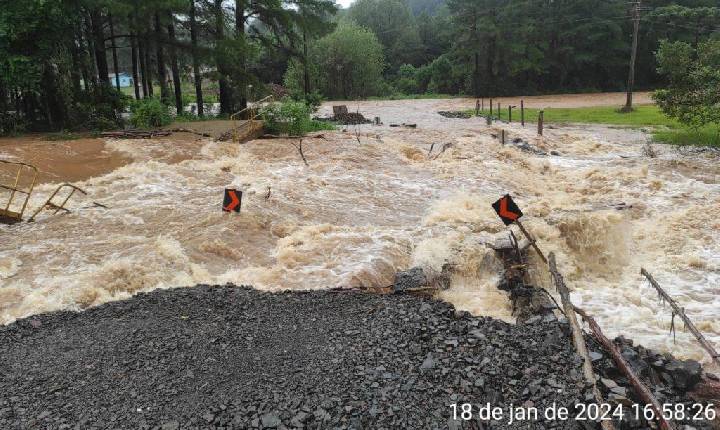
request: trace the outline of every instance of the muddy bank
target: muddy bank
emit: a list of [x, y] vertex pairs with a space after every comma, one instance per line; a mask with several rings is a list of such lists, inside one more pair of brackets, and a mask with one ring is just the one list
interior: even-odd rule
[[[514, 326], [491, 318], [473, 317], [442, 302], [410, 296], [382, 296], [340, 291], [273, 293], [231, 287], [200, 287], [143, 293], [129, 300], [107, 304], [80, 313], [62, 312], [35, 316], [0, 328], [0, 427], [8, 429], [38, 427], [53, 429], [74, 426], [101, 428], [242, 428], [476, 428], [478, 422], [453, 422], [450, 403], [492, 404], [504, 408], [529, 402], [542, 409], [555, 403], [570, 406], [583, 401], [585, 388], [579, 363], [561, 326], [555, 323]], [[491, 428], [577, 428], [573, 422], [509, 424], [501, 420]]]
[[[0, 159], [22, 162], [34, 165], [39, 169], [38, 183], [56, 183], [81, 181], [110, 172], [132, 162], [132, 158], [128, 155], [107, 148], [103, 139], [86, 138], [64, 141], [49, 141], [38, 135], [28, 135], [28, 136], [0, 139]], [[7, 183], [15, 178], [15, 170], [4, 169], [0, 170], [0, 183]]]

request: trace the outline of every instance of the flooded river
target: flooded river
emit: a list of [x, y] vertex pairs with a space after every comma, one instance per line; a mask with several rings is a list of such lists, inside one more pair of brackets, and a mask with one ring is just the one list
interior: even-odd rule
[[[103, 150], [113, 154], [106, 172], [77, 183], [90, 194], [71, 201], [72, 214], [58, 216], [42, 213], [35, 222], [0, 227], [0, 324], [44, 311], [85, 308], [151, 289], [232, 282], [270, 290], [391, 285], [396, 271], [419, 265], [438, 272], [447, 263], [454, 265], [453, 286], [440, 296], [471, 312], [511, 320], [508, 298], [495, 288], [501, 266], [487, 245], [508, 232], [489, 206], [502, 194], [511, 192], [525, 213], [524, 222], [546, 252], [555, 251], [577, 304], [592, 313], [611, 336], [622, 333], [647, 346], [702, 360], [703, 352], [679, 326], [676, 344], [668, 334], [671, 313], [638, 273], [643, 266], [682, 304], [712, 342], [720, 345], [720, 162], [713, 152], [679, 153], [671, 148], [655, 146], [657, 156], [651, 159], [643, 149], [646, 136], [640, 131], [594, 126], [547, 128], [544, 138], [537, 138], [534, 126], [498, 124], [488, 127], [482, 119], [445, 119], [435, 112], [473, 106], [469, 100], [422, 100], [352, 103], [349, 108], [383, 120], [385, 126], [356, 126], [303, 139], [303, 147], [309, 166], [305, 166], [291, 139], [257, 140], [241, 145], [196, 138], [106, 141]], [[241, 215], [221, 213], [222, 192], [225, 187], [244, 190]], [[503, 127], [509, 139], [520, 138], [550, 155], [538, 155], [510, 145], [502, 146], [495, 137]], [[60, 179], [43, 181], [30, 201], [31, 210], [40, 206]], [[5, 145], [0, 145], [0, 157], [19, 156]], [[540, 265], [533, 268], [539, 282], [548, 282]], [[418, 128], [389, 127], [390, 123], [416, 123]], [[100, 202], [110, 209], [95, 208], [91, 202]]]

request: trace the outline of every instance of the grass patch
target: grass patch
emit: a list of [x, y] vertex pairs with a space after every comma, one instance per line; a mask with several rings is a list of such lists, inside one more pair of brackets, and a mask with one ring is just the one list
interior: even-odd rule
[[336, 130], [336, 125], [331, 122], [316, 120], [311, 120], [309, 126], [307, 130], [308, 132], [325, 131], [331, 131]]
[[[548, 108], [544, 110], [545, 124], [558, 124], [577, 123], [615, 125], [635, 128], [652, 127], [653, 142], [683, 146], [687, 145], [720, 147], [720, 125], [711, 125], [699, 128], [685, 127], [675, 120], [667, 117], [657, 106], [651, 105], [636, 106], [635, 111], [628, 113], [622, 113], [618, 107]], [[525, 124], [537, 124], [539, 109], [525, 108]], [[509, 116], [507, 106], [501, 107], [500, 120], [507, 121]], [[513, 122], [520, 122], [520, 109], [514, 107], [512, 117]], [[489, 109], [485, 109], [480, 116], [485, 116], [489, 114]], [[493, 117], [498, 119], [498, 112], [494, 109]], [[474, 115], [475, 109], [466, 111]]]
[[672, 128], [653, 131], [653, 140], [658, 143], [663, 143], [681, 146], [693, 145], [696, 146], [703, 146], [720, 147], [720, 125], [710, 125], [700, 128]]
[[[619, 108], [615, 106], [571, 108], [550, 108], [544, 109], [544, 117], [545, 123], [578, 123], [601, 124], [620, 125], [632, 127], [661, 126], [675, 128], [680, 127], [678, 122], [669, 118], [663, 114], [657, 106], [651, 105], [636, 106], [635, 111], [628, 113], [621, 113]], [[525, 108], [525, 123], [537, 123], [540, 109]], [[507, 106], [501, 106], [499, 118], [506, 121], [509, 115]], [[520, 122], [520, 108], [514, 108], [512, 115], [513, 122]], [[489, 114], [489, 110], [487, 109], [480, 114], [484, 116]], [[498, 113], [494, 110], [493, 117], [498, 118]], [[474, 115], [476, 110], [467, 110]]]

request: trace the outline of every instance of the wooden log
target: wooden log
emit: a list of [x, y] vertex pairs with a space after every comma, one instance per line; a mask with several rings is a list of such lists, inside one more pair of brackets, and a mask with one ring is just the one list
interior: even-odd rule
[[619, 370], [624, 374], [643, 403], [652, 407], [661, 429], [666, 430], [676, 430], [677, 428], [672, 421], [667, 420], [663, 417], [661, 405], [644, 383], [638, 377], [630, 365], [626, 362], [617, 346], [603, 334], [599, 326], [595, 320], [580, 308], [574, 307], [575, 312], [579, 314], [588, 324], [594, 336], [610, 354]]
[[[560, 295], [563, 308], [571, 329], [573, 337], [573, 342], [576, 350], [583, 360], [583, 371], [586, 381], [592, 385], [593, 394], [598, 405], [602, 405], [604, 401], [600, 392], [596, 384], [597, 379], [592, 366], [592, 361], [588, 352], [583, 333], [578, 323], [574, 310], [574, 306], [570, 300], [570, 294], [562, 276], [557, 269], [556, 261], [554, 253], [549, 253], [549, 269], [557, 291]], [[600, 421], [604, 430], [612, 430], [614, 427], [610, 421]]]
[[173, 133], [186, 133], [198, 135], [198, 136], [210, 138], [212, 135], [208, 133], [200, 132], [191, 129], [181, 128], [174, 128], [172, 129], [166, 130]]
[[689, 394], [691, 398], [697, 401], [709, 401], [717, 403], [720, 402], [720, 381], [711, 379], [705, 376], [693, 389]]
[[167, 136], [172, 135], [170, 131], [159, 130], [153, 131], [129, 130], [125, 130], [123, 131], [119, 131], [105, 132], [101, 133], [101, 137], [114, 138], [139, 139], [147, 139], [157, 137]]
[[663, 299], [664, 300], [669, 303], [673, 311], [673, 320], [675, 315], [680, 316], [688, 330], [694, 335], [698, 342], [708, 353], [713, 361], [720, 367], [720, 356], [713, 346], [703, 335], [686, 315], [683, 308], [681, 308], [671, 296], [665, 292], [649, 272], [648, 272], [643, 268], [641, 268], [641, 274], [647, 278], [650, 283], [658, 292]]
[[520, 221], [516, 219], [515, 223], [528, 240], [545, 264], [548, 264], [548, 261], [544, 254], [538, 246], [534, 237], [528, 232]]

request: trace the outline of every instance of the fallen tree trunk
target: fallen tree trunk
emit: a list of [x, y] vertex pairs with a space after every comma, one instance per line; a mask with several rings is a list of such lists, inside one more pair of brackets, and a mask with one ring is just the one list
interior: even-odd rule
[[105, 132], [101, 133], [102, 137], [110, 138], [127, 139], [148, 139], [156, 137], [162, 137], [171, 135], [171, 131], [157, 130], [153, 131], [133, 130], [125, 130], [123, 131], [119, 131]]
[[[575, 308], [570, 299], [569, 291], [562, 276], [557, 269], [556, 261], [554, 252], [549, 254], [549, 267], [554, 284], [561, 298], [562, 305], [572, 331], [574, 345], [577, 352], [583, 359], [583, 371], [585, 378], [592, 386], [593, 394], [598, 405], [602, 405], [604, 401], [600, 392], [596, 384], [597, 379], [592, 366], [592, 361], [588, 352], [583, 333], [578, 323], [575, 313]], [[604, 430], [611, 430], [615, 428], [610, 421], [600, 421]]]
[[651, 392], [639, 378], [623, 357], [621, 353], [615, 344], [603, 334], [599, 326], [595, 320], [580, 308], [574, 307], [574, 311], [578, 314], [582, 316], [583, 320], [587, 322], [594, 336], [598, 341], [610, 354], [619, 370], [625, 375], [642, 402], [653, 407], [655, 415], [662, 430], [676, 430], [676, 427], [672, 421], [665, 420], [662, 413], [662, 409], [658, 401]]
[[213, 136], [212, 135], [208, 133], [200, 132], [190, 129], [182, 128], [174, 128], [167, 130], [167, 131], [175, 133], [187, 133], [197, 135], [203, 137], [210, 138]]

